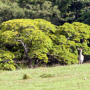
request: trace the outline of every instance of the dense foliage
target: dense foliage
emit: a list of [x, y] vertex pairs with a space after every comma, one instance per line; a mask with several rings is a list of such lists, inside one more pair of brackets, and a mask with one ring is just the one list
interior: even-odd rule
[[42, 65], [44, 64], [48, 65], [57, 64], [71, 64], [78, 63], [78, 53], [77, 48], [84, 48], [83, 53], [85, 55], [89, 55], [90, 51], [90, 24], [90, 0], [0, 0], [0, 69], [5, 70], [13, 70], [20, 65], [25, 65], [32, 68], [34, 66]]
[[[42, 20], [37, 19], [33, 20], [25, 19], [27, 20], [21, 19], [22, 20], [18, 19], [18, 20], [16, 19], [14, 20], [12, 20], [2, 23], [1, 28], [1, 42], [6, 48], [4, 49], [7, 49], [14, 53], [16, 57], [15, 58], [21, 59], [23, 57], [24, 51], [25, 49], [26, 58], [28, 59], [28, 63], [30, 63], [30, 67], [31, 67], [30, 58], [37, 58], [41, 60], [44, 60], [44, 62], [48, 62], [48, 58], [46, 54], [48, 53], [51, 48], [52, 48], [53, 44], [52, 40], [49, 38], [50, 32], [54, 33], [56, 29], [54, 25], [53, 25], [49, 22]], [[22, 45], [24, 47], [21, 47], [21, 43]]]
[[0, 22], [1, 22], [13, 19], [28, 18], [30, 19], [41, 18], [45, 20], [47, 20], [51, 22], [56, 25], [61, 25], [66, 22], [70, 22], [70, 23], [74, 21], [84, 22], [85, 23], [90, 24], [89, 14], [90, 12], [90, 0], [0, 0]]
[[[49, 22], [42, 19], [13, 19], [15, 20], [10, 20], [2, 23], [0, 27], [1, 27], [0, 36], [0, 43], [1, 52], [3, 52], [1, 55], [1, 67], [8, 70], [8, 69], [12, 70], [16, 68], [14, 67], [18, 65], [14, 64], [19, 61], [20, 62], [22, 62], [22, 60], [26, 63], [23, 63], [30, 66], [28, 67], [32, 67], [34, 65], [40, 65], [41, 63], [54, 64], [71, 64], [78, 63], [77, 57], [78, 59], [78, 53], [77, 48], [84, 48], [84, 55], [88, 55], [90, 53], [90, 49], [88, 46], [90, 35], [90, 26], [79, 22], [75, 22], [71, 24], [67, 23], [63, 24], [65, 25], [59, 26], [60, 27], [54, 25]], [[3, 60], [2, 58], [3, 56]], [[9, 62], [9, 66], [8, 64]], [[8, 60], [10, 61], [7, 61]], [[2, 63], [3, 62], [5, 63]]]
[[0, 50], [0, 69], [3, 70], [12, 70], [16, 69], [15, 66], [15, 64], [13, 60], [11, 59], [15, 58], [14, 54], [9, 51]]

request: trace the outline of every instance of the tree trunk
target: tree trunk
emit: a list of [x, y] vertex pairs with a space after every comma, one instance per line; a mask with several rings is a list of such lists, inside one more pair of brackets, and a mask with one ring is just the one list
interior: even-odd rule
[[28, 52], [27, 45], [25, 44], [24, 43], [22, 40], [16, 40], [20, 42], [21, 42], [21, 43], [24, 48], [26, 56], [28, 60], [28, 66], [29, 68], [33, 68], [32, 63], [32, 58], [29, 57]]

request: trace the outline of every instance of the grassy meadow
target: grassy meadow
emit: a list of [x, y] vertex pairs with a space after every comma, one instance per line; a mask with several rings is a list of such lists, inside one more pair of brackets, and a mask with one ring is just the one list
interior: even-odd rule
[[[64, 66], [48, 67], [41, 67], [34, 69], [22, 69], [14, 71], [0, 71], [0, 90], [90, 90], [90, 64], [84, 64], [80, 65], [74, 65]], [[26, 75], [26, 79], [25, 77]]]

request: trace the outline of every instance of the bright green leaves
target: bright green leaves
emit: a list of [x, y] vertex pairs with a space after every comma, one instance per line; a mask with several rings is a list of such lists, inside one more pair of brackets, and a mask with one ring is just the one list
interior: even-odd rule
[[[39, 47], [40, 48], [41, 47], [45, 47], [49, 49], [50, 48], [51, 48], [53, 44], [52, 45], [52, 40], [48, 37], [50, 36], [47, 36], [44, 32], [40, 30], [36, 30], [30, 29], [29, 28], [22, 31], [24, 32], [22, 33], [24, 37], [25, 39], [26, 37], [25, 42], [29, 43], [28, 40], [31, 41], [32, 41], [32, 46], [34, 46], [34, 45]], [[40, 45], [40, 47], [38, 46]], [[25, 35], [25, 33], [26, 33], [26, 34]]]
[[35, 19], [34, 22], [37, 27], [41, 30], [48, 34], [49, 33], [55, 33], [56, 29], [56, 26], [52, 24], [51, 23], [51, 22], [46, 21], [42, 19]]
[[76, 43], [77, 41], [80, 42], [80, 39], [88, 39], [90, 36], [90, 26], [79, 22], [75, 22], [71, 24], [67, 23], [63, 24], [65, 25], [59, 26], [60, 32], [60, 34], [62, 34], [66, 36], [68, 38], [70, 38], [70, 40], [74, 40]]
[[59, 45], [62, 45], [67, 43], [67, 38], [63, 35], [59, 35], [56, 39], [56, 43], [57, 41]]
[[11, 59], [15, 58], [14, 54], [8, 51], [6, 51], [0, 50], [0, 69], [5, 70], [12, 70], [16, 69], [14, 65], [15, 65], [13, 60]]
[[[30, 58], [37, 58], [42, 61], [48, 63], [48, 60], [51, 61], [54, 59], [58, 60], [59, 63], [66, 64], [73, 64], [78, 62], [77, 58], [78, 56], [77, 47], [84, 47], [84, 51], [83, 49], [84, 54], [88, 55], [90, 50], [89, 50], [90, 48], [86, 45], [90, 42], [88, 40], [90, 37], [90, 26], [87, 25], [82, 23], [77, 22], [71, 23], [73, 24], [65, 23], [64, 25], [57, 27], [49, 22], [41, 19], [13, 19], [15, 20], [10, 20], [1, 24], [0, 38], [1, 44], [3, 44], [6, 50], [8, 50], [12, 51], [17, 59], [21, 59], [21, 57], [25, 57], [25, 53], [24, 51], [26, 46], [26, 48], [28, 52], [28, 54]], [[81, 41], [82, 39], [83, 43], [81, 43]], [[7, 47], [10, 46], [12, 47]], [[12, 60], [11, 58], [10, 60]]]
[[1, 36], [1, 41], [4, 41], [4, 43], [8, 43], [11, 44], [15, 43], [15, 39], [18, 34], [18, 32], [16, 30], [15, 32], [11, 31], [6, 31], [2, 33]]
[[75, 31], [76, 33], [77, 31], [76, 36], [78, 33], [79, 38], [82, 39], [88, 39], [90, 36], [90, 26], [89, 25], [78, 22], [73, 22], [75, 23], [71, 23], [74, 25]]
[[[43, 58], [42, 59], [44, 59], [46, 57], [47, 58], [47, 56], [45, 54], [49, 52], [49, 50], [52, 48], [53, 45], [52, 40], [49, 38], [49, 36], [46, 35], [45, 34], [44, 32], [41, 31], [41, 30], [30, 30], [29, 29], [28, 30], [26, 29], [26, 30], [25, 29], [23, 33], [27, 32], [28, 33], [27, 36], [26, 36], [26, 33], [24, 38], [28, 39], [25, 42], [28, 43], [30, 45], [31, 44], [29, 55], [30, 54], [30, 56], [36, 55], [36, 57], [38, 57], [39, 59], [41, 59], [42, 54], [44, 54], [45, 57]], [[31, 42], [29, 42], [30, 40]], [[39, 57], [40, 56], [40, 58]], [[29, 35], [29, 36], [28, 35]], [[27, 38], [26, 37], [27, 37]], [[41, 55], [41, 56], [40, 56]], [[46, 59], [45, 60], [46, 60]]]
[[[11, 44], [17, 45], [15, 44], [20, 45], [20, 41], [19, 43], [18, 40], [22, 40], [24, 44], [27, 44], [27, 47], [29, 51], [29, 55], [33, 58], [33, 56], [40, 59], [41, 61], [41, 59], [47, 62], [48, 60], [47, 54], [52, 47], [53, 45], [53, 43], [51, 39], [48, 35], [52, 34], [50, 33], [55, 33], [56, 29], [56, 26], [47, 21], [40, 19], [34, 19], [36, 20], [28, 19], [13, 19], [15, 20], [10, 20], [1, 24], [2, 35], [1, 33], [0, 37], [1, 35], [1, 41], [5, 44], [9, 44], [13, 45]], [[22, 49], [24, 49], [23, 47]]]
[[69, 46], [70, 45], [55, 45], [53, 48], [53, 49], [51, 54], [55, 55], [55, 56], [58, 60], [60, 63], [61, 64], [69, 64], [70, 65], [71, 64], [78, 63], [77, 56], [75, 53], [75, 49], [74, 51], [73, 49], [73, 54], [71, 50], [72, 50]]
[[3, 31], [6, 30], [10, 30], [15, 31], [22, 32], [22, 30], [28, 28], [33, 29], [37, 29], [39, 28], [34, 25], [34, 20], [30, 19], [13, 19], [15, 20], [10, 20], [6, 22], [4, 22], [1, 24], [1, 28]]
[[[54, 47], [54, 51], [53, 51], [55, 55], [55, 51], [56, 53], [59, 57], [59, 59], [63, 62], [61, 63], [73, 64], [71, 63], [76, 63], [78, 62], [77, 59], [78, 56], [77, 47], [83, 48], [82, 47], [84, 48], [83, 53], [87, 55], [89, 55], [89, 48], [87, 44], [88, 42], [89, 44], [88, 40], [90, 37], [90, 26], [79, 22], [75, 22], [71, 24], [67, 23], [64, 23], [64, 25], [58, 27], [58, 29], [55, 33], [57, 37], [56, 38], [55, 36], [56, 40], [57, 47]], [[84, 43], [81, 43], [81, 39], [82, 41]]]

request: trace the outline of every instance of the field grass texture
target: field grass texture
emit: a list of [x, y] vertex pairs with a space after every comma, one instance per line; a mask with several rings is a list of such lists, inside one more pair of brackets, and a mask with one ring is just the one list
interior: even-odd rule
[[63, 66], [49, 67], [41, 67], [34, 69], [22, 69], [14, 71], [0, 71], [0, 90], [90, 90], [90, 64], [84, 64], [80, 65], [78, 64], [76, 65]]

